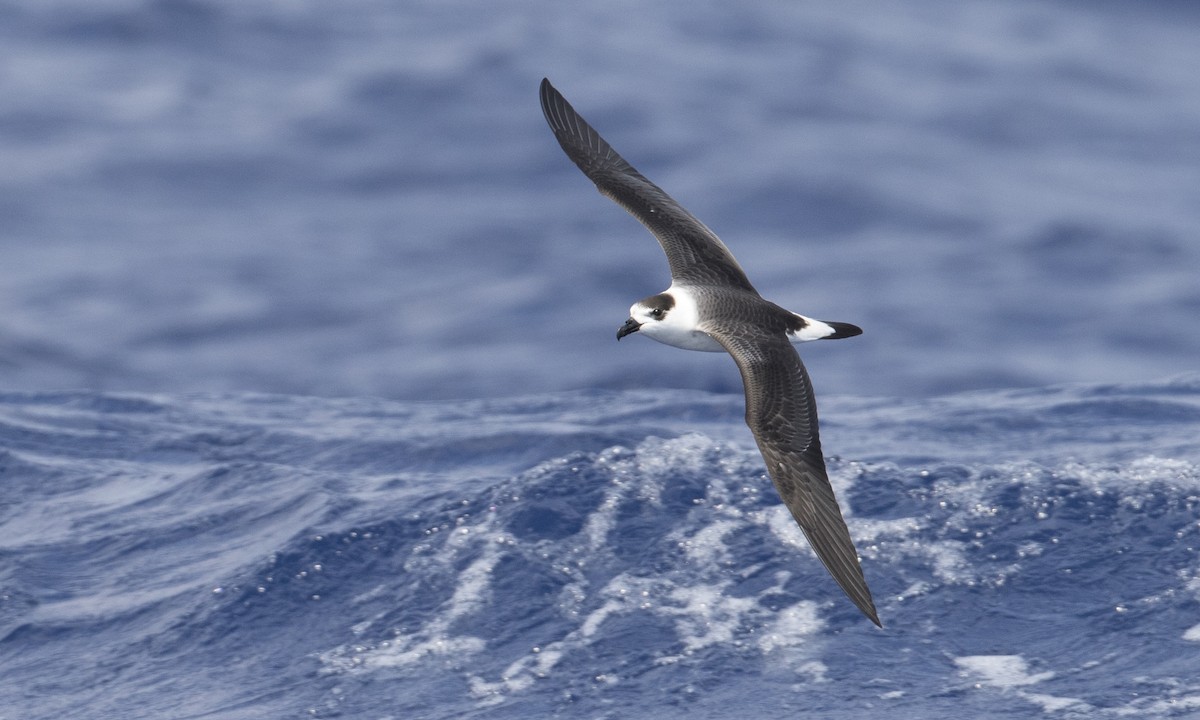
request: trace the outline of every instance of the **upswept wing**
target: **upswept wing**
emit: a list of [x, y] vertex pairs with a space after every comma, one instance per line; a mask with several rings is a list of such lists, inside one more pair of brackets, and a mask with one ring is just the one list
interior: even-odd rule
[[798, 354], [785, 337], [772, 338], [743, 336], [734, 331], [716, 331], [711, 334], [734, 358], [742, 375], [746, 400], [746, 421], [753, 433], [770, 475], [783, 501], [803, 531], [814, 551], [848, 597], [872, 622], [882, 627], [851, 538], [828, 478], [819, 440], [817, 410], [809, 376]]
[[681, 284], [715, 284], [731, 286], [755, 292], [745, 274], [733, 256], [717, 236], [660, 188], [642, 175], [618, 154], [573, 108], [546, 78], [542, 80], [540, 91], [541, 106], [547, 121], [566, 154], [596, 185], [599, 191], [622, 206], [651, 231], [665, 251], [673, 280]]

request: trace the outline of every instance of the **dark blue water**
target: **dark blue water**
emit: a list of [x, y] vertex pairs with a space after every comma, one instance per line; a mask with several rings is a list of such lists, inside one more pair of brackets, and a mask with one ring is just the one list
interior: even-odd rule
[[1171, 382], [974, 393], [915, 402], [827, 398], [826, 445], [841, 454], [829, 464], [887, 629], [877, 630], [845, 599], [810, 551], [766, 479], [734, 396], [686, 391], [580, 392], [489, 401], [423, 403], [253, 395], [7, 394], [0, 398], [3, 590], [0, 596], [0, 700], [12, 717], [609, 717], [805, 713], [846, 719], [885, 713], [899, 717], [1191, 717], [1200, 702], [1200, 522], [1200, 382], [1195, 375]]
[[[514, 717], [719, 717], [789, 713], [825, 717], [1189, 717], [1200, 713], [1200, 563], [1197, 559], [1200, 318], [1200, 13], [1189, 4], [986, 1], [848, 2], [826, 7], [760, 2], [637, 3], [215, 2], [208, 0], [0, 1], [0, 718]], [[875, 630], [841, 597], [777, 502], [743, 422], [739, 378], [729, 358], [613, 339], [630, 303], [669, 284], [659, 247], [564, 158], [540, 116], [535, 89], [547, 75], [626, 157], [723, 236], [763, 295], [803, 314], [862, 325], [863, 337], [802, 347], [818, 393], [830, 466], [887, 629]]]

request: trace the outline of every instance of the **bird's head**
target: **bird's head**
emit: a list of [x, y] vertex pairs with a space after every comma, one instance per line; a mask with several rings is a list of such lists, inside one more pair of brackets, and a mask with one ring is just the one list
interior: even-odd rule
[[661, 293], [636, 302], [631, 308], [629, 319], [618, 329], [617, 336], [618, 340], [634, 332], [645, 331], [649, 335], [654, 335], [654, 331], [660, 328], [660, 324], [667, 321], [675, 304], [673, 296], [667, 293]]

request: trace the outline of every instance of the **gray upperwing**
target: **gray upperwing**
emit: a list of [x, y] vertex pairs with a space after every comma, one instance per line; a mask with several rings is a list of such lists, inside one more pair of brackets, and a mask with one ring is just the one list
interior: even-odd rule
[[742, 376], [746, 399], [746, 421], [753, 433], [770, 475], [783, 501], [801, 528], [816, 554], [844, 592], [871, 621], [882, 627], [851, 538], [827, 475], [819, 439], [816, 405], [808, 374], [797, 352], [785, 337], [749, 336], [734, 331], [711, 334], [734, 356]]
[[599, 191], [622, 206], [650, 230], [660, 243], [667, 257], [673, 279], [688, 284], [717, 284], [733, 286], [755, 292], [737, 261], [716, 235], [661, 189], [642, 175], [618, 154], [573, 108], [545, 78], [540, 88], [541, 105], [547, 121], [566, 154], [596, 185]]

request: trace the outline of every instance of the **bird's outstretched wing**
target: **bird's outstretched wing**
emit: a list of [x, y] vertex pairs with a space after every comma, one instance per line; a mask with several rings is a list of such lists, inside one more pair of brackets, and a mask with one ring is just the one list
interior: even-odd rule
[[673, 280], [681, 284], [713, 284], [731, 286], [755, 292], [745, 274], [733, 256], [717, 236], [660, 188], [642, 175], [618, 154], [573, 108], [546, 78], [540, 88], [541, 105], [547, 121], [566, 154], [597, 187], [600, 192], [622, 206], [649, 229], [665, 251]]
[[852, 541], [828, 477], [819, 440], [817, 410], [809, 376], [797, 352], [784, 336], [768, 337], [732, 328], [717, 328], [711, 334], [734, 358], [742, 375], [746, 400], [746, 421], [752, 431], [771, 477], [783, 501], [803, 531], [814, 551], [845, 593], [872, 622], [882, 627]]

